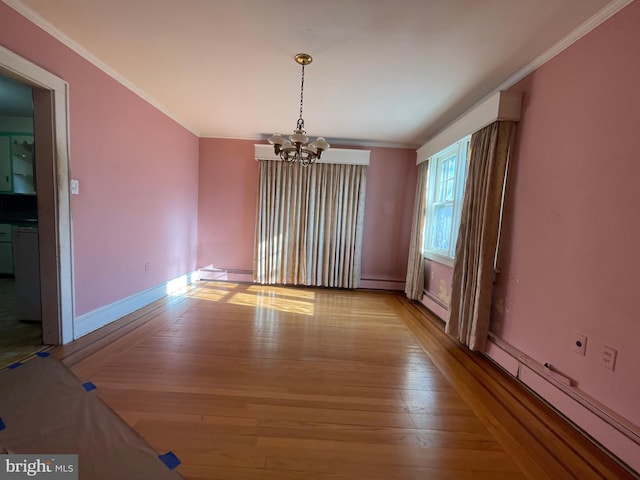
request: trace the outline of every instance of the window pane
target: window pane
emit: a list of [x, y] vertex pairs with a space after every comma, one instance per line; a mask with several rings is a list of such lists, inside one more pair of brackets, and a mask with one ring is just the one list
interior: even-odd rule
[[457, 156], [453, 156], [448, 159], [448, 164], [447, 179], [451, 179], [451, 180], [455, 178], [456, 157]]
[[446, 204], [444, 205], [439, 205], [434, 207], [434, 216], [432, 244], [433, 248], [448, 251], [450, 243], [451, 228], [453, 212], [453, 204]]
[[455, 184], [455, 178], [456, 156], [450, 156], [444, 163], [444, 169], [443, 182], [445, 182], [444, 186], [443, 197], [441, 201], [451, 202], [454, 200]]
[[424, 252], [427, 257], [446, 263], [455, 256], [455, 246], [465, 185], [466, 169], [470, 135], [439, 152], [429, 159], [429, 183], [427, 191], [427, 206], [426, 210]]
[[445, 193], [446, 171], [447, 167], [446, 162], [441, 162], [438, 167], [438, 173], [436, 181], [437, 183], [436, 188], [435, 202], [443, 202], [445, 197]]
[[455, 184], [455, 179], [451, 178], [453, 179], [448, 180], [446, 185], [446, 189], [445, 198], [442, 200], [449, 202], [453, 202], [454, 198]]

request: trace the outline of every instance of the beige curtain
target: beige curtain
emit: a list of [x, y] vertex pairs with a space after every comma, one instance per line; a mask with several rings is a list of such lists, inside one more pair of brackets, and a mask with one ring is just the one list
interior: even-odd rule
[[472, 350], [484, 351], [488, 334], [491, 307], [492, 287], [506, 169], [515, 128], [515, 122], [496, 122], [472, 135], [470, 153], [469, 170], [466, 183], [461, 222], [456, 248], [449, 319], [446, 325], [446, 332], [457, 338]]
[[366, 183], [366, 166], [319, 163], [307, 168], [278, 161], [260, 160], [260, 171], [258, 209], [254, 255], [254, 281], [263, 284], [284, 284], [349, 288], [358, 288], [360, 275], [362, 232]]
[[408, 298], [414, 300], [421, 300], [423, 295], [424, 285], [424, 265], [423, 254], [424, 232], [426, 217], [426, 200], [428, 169], [429, 161], [425, 161], [419, 165], [416, 192], [414, 206], [407, 272], [405, 287], [405, 292]]

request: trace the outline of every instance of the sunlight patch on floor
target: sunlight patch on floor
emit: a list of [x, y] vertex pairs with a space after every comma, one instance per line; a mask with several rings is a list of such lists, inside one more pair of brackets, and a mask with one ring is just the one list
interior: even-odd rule
[[201, 300], [213, 301], [216, 302], [220, 301], [230, 293], [223, 290], [197, 288], [185, 294], [190, 298], [193, 298]]
[[305, 315], [314, 315], [316, 292], [307, 290], [277, 286], [237, 284], [229, 282], [206, 281], [195, 283], [192, 287], [181, 285], [178, 281], [174, 285], [176, 289], [174, 295], [184, 295], [190, 298], [215, 302], [222, 302], [235, 305], [255, 307], [276, 311], [294, 313]]
[[260, 296], [252, 293], [234, 293], [228, 301], [231, 304], [248, 306], [276, 310], [282, 312], [298, 313], [304, 315], [313, 315], [315, 311], [314, 303], [309, 301], [288, 299], [286, 298]]
[[314, 291], [306, 290], [302, 288], [280, 287], [276, 286], [256, 285], [252, 285], [245, 289], [249, 292], [264, 295], [272, 296], [283, 295], [287, 297], [291, 297], [303, 299], [309, 301], [314, 301], [316, 294]]

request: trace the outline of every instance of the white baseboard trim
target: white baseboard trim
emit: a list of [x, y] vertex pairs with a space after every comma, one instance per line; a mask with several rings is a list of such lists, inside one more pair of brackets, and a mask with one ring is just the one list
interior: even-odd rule
[[151, 288], [99, 308], [76, 317], [74, 321], [74, 340], [92, 332], [106, 325], [154, 302], [190, 284], [198, 279], [198, 272], [194, 271], [173, 279]]
[[485, 354], [491, 359], [545, 400], [553, 407], [635, 471], [640, 471], [640, 428], [623, 419], [606, 407], [576, 388], [557, 378], [553, 370], [545, 367], [497, 337], [491, 335]]

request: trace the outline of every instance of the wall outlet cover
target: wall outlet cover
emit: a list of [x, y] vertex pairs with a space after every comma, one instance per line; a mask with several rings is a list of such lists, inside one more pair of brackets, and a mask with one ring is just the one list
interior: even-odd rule
[[616, 359], [617, 355], [617, 350], [605, 345], [603, 345], [601, 353], [601, 365], [606, 368], [613, 371], [615, 368]]
[[586, 353], [587, 335], [577, 332], [573, 335], [572, 351], [578, 354], [584, 356]]

